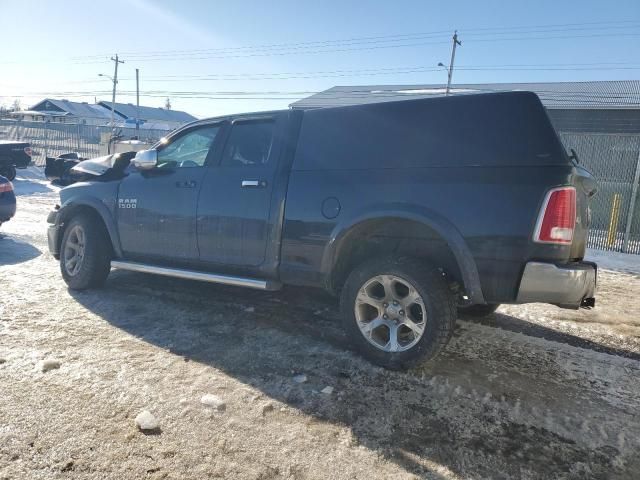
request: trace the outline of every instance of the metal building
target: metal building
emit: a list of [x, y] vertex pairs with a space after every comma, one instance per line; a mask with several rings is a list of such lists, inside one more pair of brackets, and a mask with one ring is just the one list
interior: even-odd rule
[[[506, 91], [533, 91], [539, 96], [563, 142], [568, 149], [575, 149], [581, 161], [599, 180], [599, 191], [592, 203], [592, 226], [588, 245], [592, 248], [640, 254], [640, 204], [638, 188], [640, 179], [640, 80], [625, 81], [465, 84], [457, 84], [450, 90], [453, 95]], [[337, 86], [291, 104], [291, 108], [302, 109], [433, 97], [445, 95], [445, 86], [431, 84], [427, 85], [393, 85]]]

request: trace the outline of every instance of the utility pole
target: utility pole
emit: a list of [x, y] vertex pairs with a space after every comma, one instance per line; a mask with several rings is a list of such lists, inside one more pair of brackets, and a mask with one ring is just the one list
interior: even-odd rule
[[111, 56], [111, 60], [115, 62], [115, 67], [113, 81], [112, 103], [111, 116], [111, 121], [112, 131], [110, 140], [108, 146], [108, 153], [110, 153], [110, 149], [111, 145], [114, 141], [115, 135], [115, 122], [114, 118], [115, 110], [115, 105], [116, 91], [117, 81], [118, 67], [119, 63], [124, 63], [124, 61], [119, 60], [116, 53], [115, 58]]
[[445, 96], [448, 96], [450, 92], [450, 88], [451, 84], [455, 58], [456, 48], [459, 44], [461, 47], [461, 41], [458, 40], [457, 31], [458, 30], [454, 31], [453, 40], [452, 51], [450, 63], [448, 71], [448, 79]]
[[118, 82], [117, 78], [118, 72], [118, 66], [120, 63], [124, 63], [124, 61], [119, 60], [118, 56], [116, 53], [115, 58], [111, 56], [111, 60], [115, 62], [115, 68], [113, 80], [112, 104], [111, 118], [112, 132], [113, 137], [115, 133], [114, 115], [115, 109], [116, 87]]
[[138, 140], [139, 138], [139, 123], [140, 119], [139, 110], [139, 70], [140, 69], [136, 68], [136, 136]]

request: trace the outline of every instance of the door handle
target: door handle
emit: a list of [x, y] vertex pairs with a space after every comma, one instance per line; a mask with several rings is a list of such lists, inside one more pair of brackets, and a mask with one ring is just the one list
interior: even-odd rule
[[264, 188], [268, 185], [266, 181], [258, 180], [243, 180], [241, 184], [243, 188], [251, 187], [258, 188]]
[[178, 181], [176, 183], [176, 187], [181, 188], [195, 188], [197, 184], [197, 182], [193, 180], [188, 180], [190, 181], [182, 181], [184, 182]]

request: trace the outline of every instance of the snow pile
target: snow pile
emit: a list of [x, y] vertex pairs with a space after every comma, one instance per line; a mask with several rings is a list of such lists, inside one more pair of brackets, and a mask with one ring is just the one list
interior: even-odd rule
[[334, 389], [332, 386], [327, 386], [321, 390], [321, 393], [328, 395], [330, 395], [333, 393]]
[[303, 383], [307, 382], [307, 376], [304, 374], [298, 374], [300, 375], [296, 375], [293, 377], [293, 381], [297, 383]]
[[226, 411], [226, 402], [218, 396], [211, 394], [205, 394], [201, 399], [201, 403], [218, 411]]
[[37, 363], [36, 369], [44, 373], [44, 372], [48, 372], [48, 371], [60, 368], [61, 364], [61, 362], [57, 360], [51, 359], [46, 359], [48, 360], [43, 360]]
[[269, 402], [262, 406], [262, 414], [263, 416], [270, 412], [274, 411], [275, 407], [274, 407], [273, 403]]
[[135, 421], [136, 426], [141, 430], [155, 430], [159, 428], [159, 423], [157, 419], [149, 411], [145, 410], [136, 416]]

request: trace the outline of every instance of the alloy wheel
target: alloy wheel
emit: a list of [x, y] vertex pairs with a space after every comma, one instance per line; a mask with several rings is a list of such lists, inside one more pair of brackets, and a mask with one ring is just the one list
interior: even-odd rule
[[416, 345], [424, 334], [427, 318], [426, 308], [422, 298], [414, 286], [408, 281], [397, 275], [377, 275], [365, 282], [358, 292], [355, 302], [355, 317], [360, 331], [367, 341], [379, 349], [386, 352], [399, 352], [408, 350]]
[[79, 225], [72, 226], [72, 228], [67, 237], [64, 247], [64, 263], [67, 273], [71, 276], [75, 276], [81, 269], [85, 251], [85, 233], [83, 228]]

